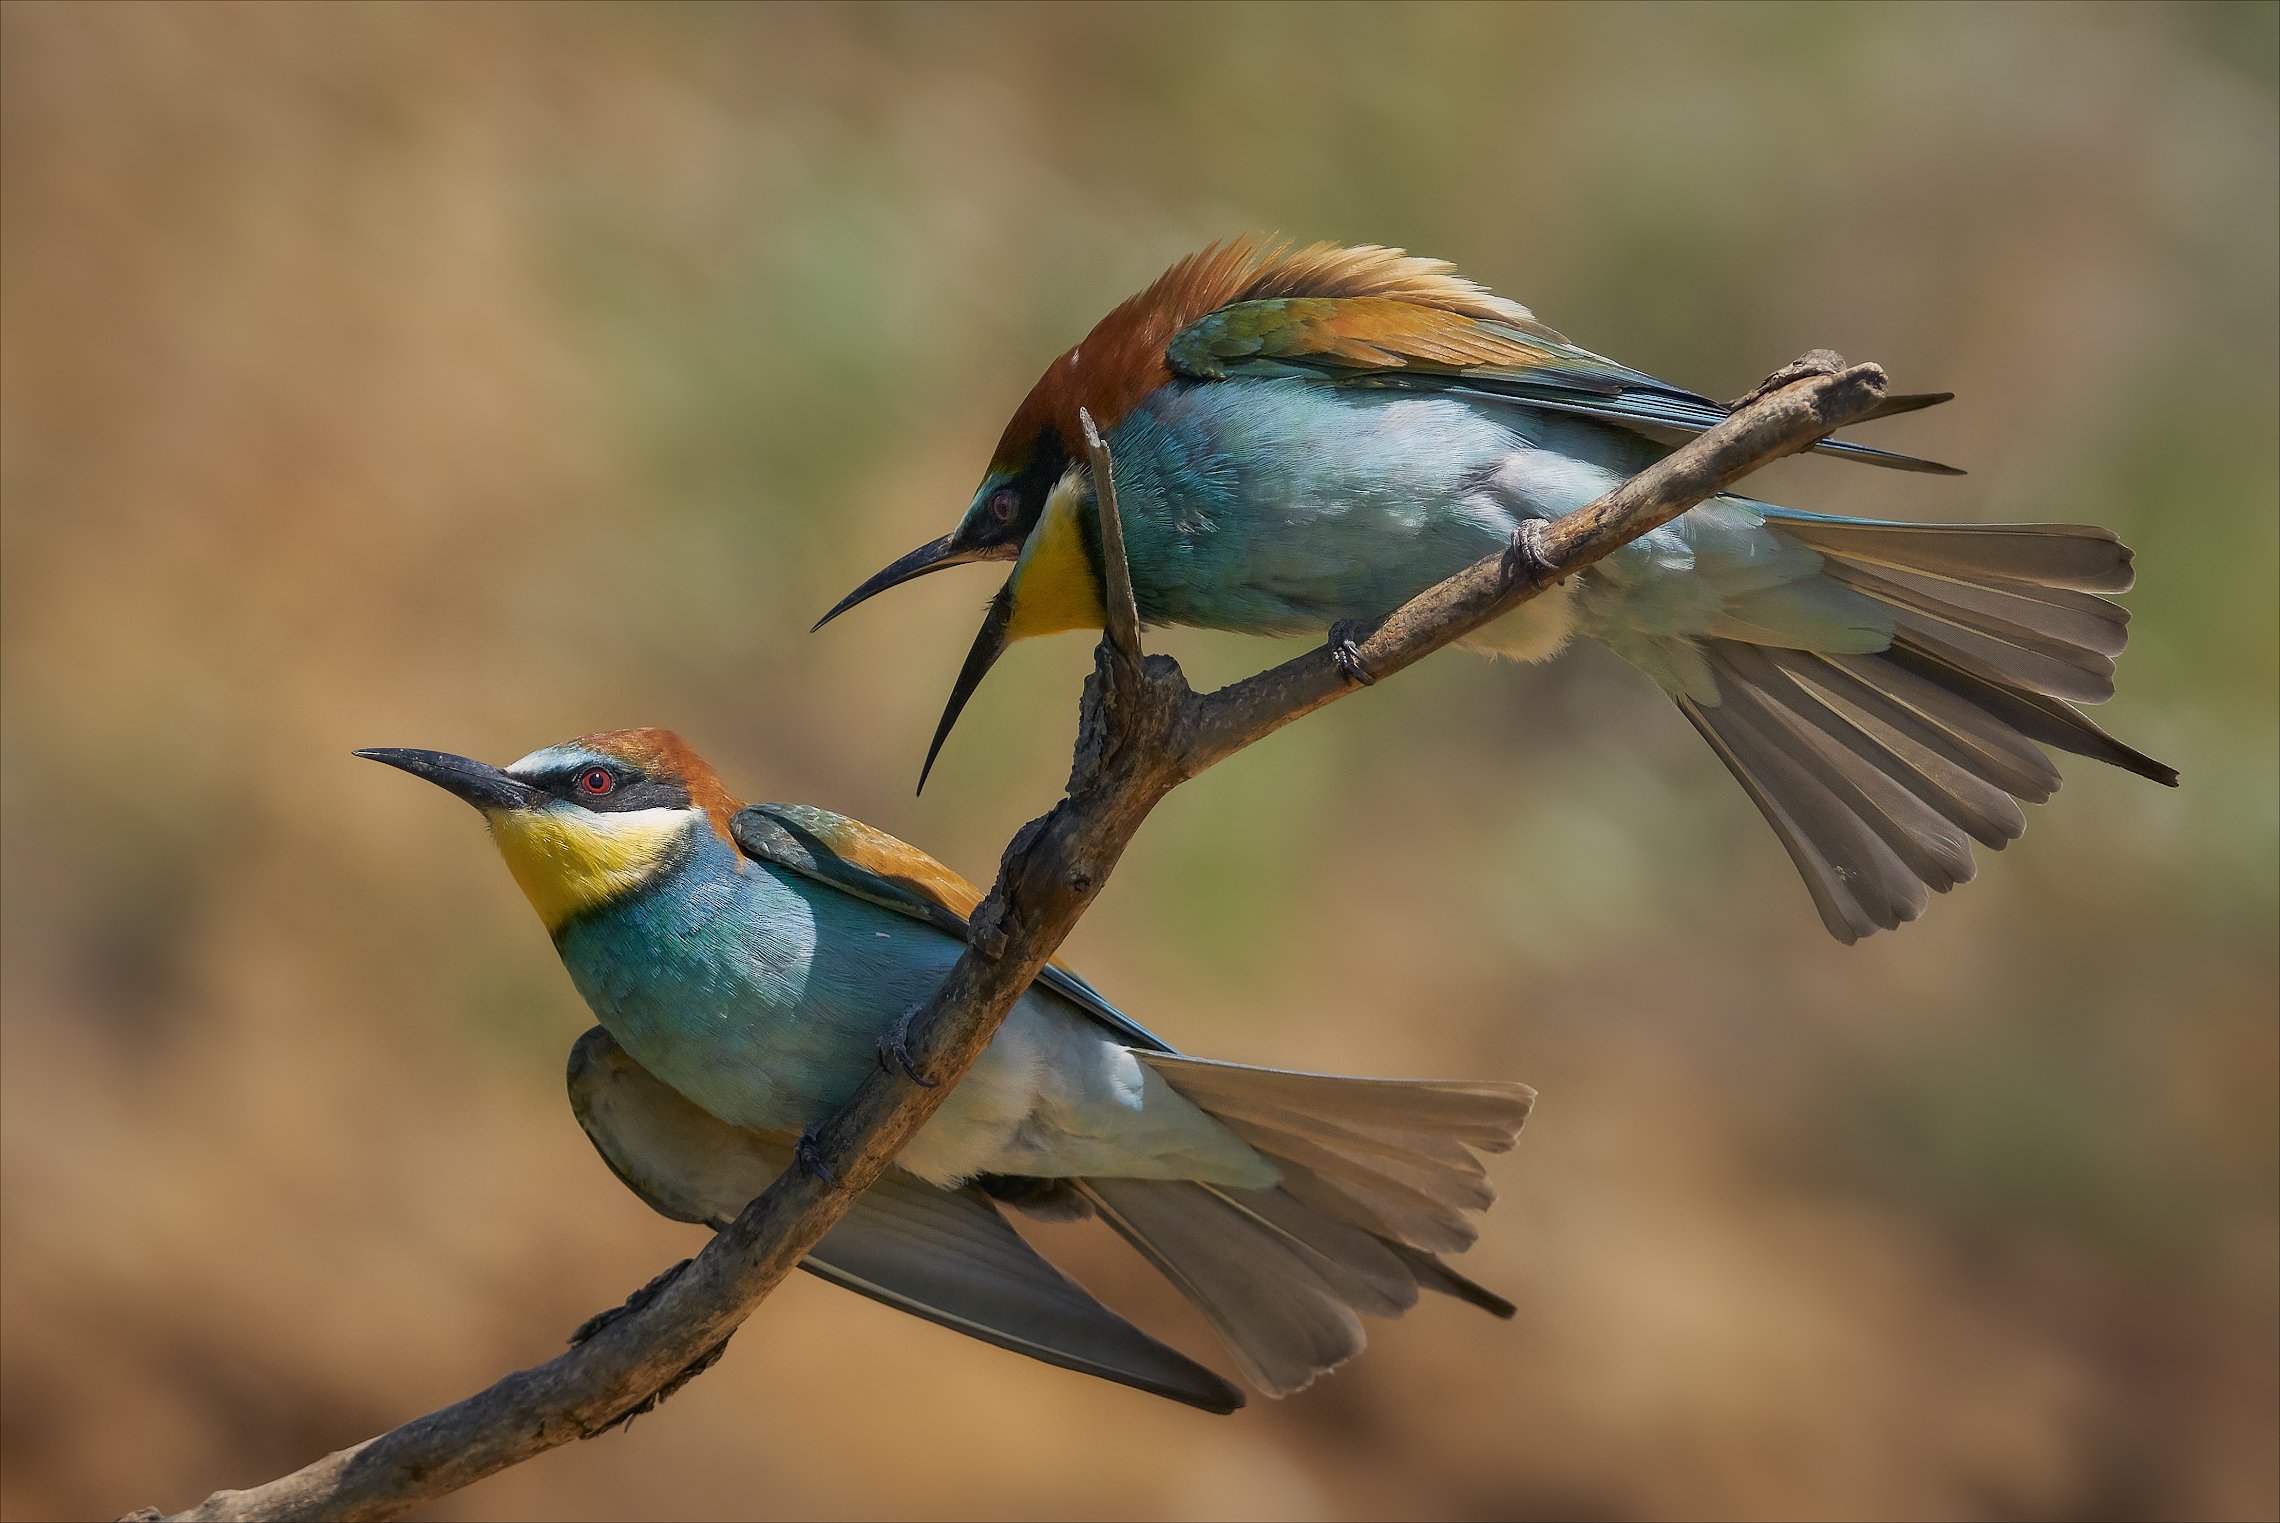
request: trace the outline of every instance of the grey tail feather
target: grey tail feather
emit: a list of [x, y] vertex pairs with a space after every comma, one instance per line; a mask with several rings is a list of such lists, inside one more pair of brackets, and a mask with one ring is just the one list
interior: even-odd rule
[[1397, 1243], [1393, 1250], [1413, 1272], [1420, 1287], [1453, 1297], [1477, 1307], [1502, 1320], [1511, 1320], [1518, 1312], [1515, 1304], [1456, 1271], [1435, 1255]]
[[1970, 841], [1998, 850], [2025, 829], [2018, 801], [2041, 802], [2057, 789], [2060, 777], [2038, 744], [2100, 760], [2174, 787], [2176, 771], [2114, 739], [2074, 707], [2112, 696], [2114, 658], [2126, 642], [2127, 614], [2095, 594], [2129, 586], [2129, 553], [2105, 530], [2071, 526], [1963, 527], [1853, 524], [1779, 515], [1777, 526], [1825, 556], [1824, 574], [1885, 605], [1896, 628], [1890, 648], [1872, 655], [1834, 655], [1713, 638], [1699, 647], [1718, 688], [1717, 702], [1680, 698], [1679, 706], [1749, 793], [1787, 848], [1831, 933], [1846, 943], [1917, 918], [1929, 897], [1974, 876]]
[[1359, 1315], [1400, 1316], [1426, 1288], [1510, 1317], [1512, 1305], [1447, 1267], [1437, 1254], [1468, 1246], [1476, 1233], [1470, 1219], [1494, 1199], [1475, 1152], [1509, 1149], [1533, 1103], [1533, 1091], [1518, 1084], [1355, 1079], [1254, 1068], [1152, 1052], [1142, 1056], [1170, 1085], [1279, 1165], [1283, 1181], [1268, 1189], [1246, 1190], [1190, 1181], [1090, 1177], [1078, 1184], [1095, 1211], [1193, 1301], [1233, 1353], [1246, 1379], [1270, 1396], [1288, 1395], [1361, 1351], [1366, 1340]]

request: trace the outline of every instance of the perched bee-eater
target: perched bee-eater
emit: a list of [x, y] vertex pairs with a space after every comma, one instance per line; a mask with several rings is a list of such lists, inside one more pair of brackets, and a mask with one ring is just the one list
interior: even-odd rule
[[[1508, 1317], [1512, 1307], [1443, 1263], [1476, 1238], [1472, 1217], [1494, 1198], [1476, 1153], [1510, 1148], [1534, 1097], [1518, 1083], [1354, 1079], [1211, 1062], [1178, 1054], [1057, 963], [1021, 999], [984, 1053], [888, 1174], [820, 1244], [805, 1267], [890, 1305], [1043, 1360], [1220, 1412], [1242, 1404], [1225, 1380], [1127, 1325], [1037, 1256], [999, 1215], [1000, 1205], [1053, 1220], [1099, 1215], [1199, 1306], [1253, 1386], [1274, 1396], [1293, 1392], [1362, 1349], [1358, 1312], [1395, 1317], [1431, 1288]], [[656, 1209], [683, 1220], [723, 1224], [801, 1152], [800, 1140], [878, 1063], [896, 1060], [904, 1019], [958, 958], [978, 890], [925, 853], [851, 819], [808, 805], [742, 805], [675, 734], [642, 728], [591, 735], [499, 767], [423, 749], [358, 752], [431, 781], [482, 811], [507, 866], [548, 929], [573, 982], [602, 1024], [572, 1050], [573, 1109], [611, 1168]]]
[[[1571, 512], [1727, 415], [1728, 408], [1576, 347], [1529, 312], [1430, 261], [1382, 247], [1288, 246], [1247, 238], [1184, 259], [1053, 362], [1011, 418], [968, 509], [952, 532], [886, 566], [824, 617], [935, 568], [982, 559], [1014, 562], [954, 685], [925, 768], [984, 675], [1011, 641], [1102, 624], [1100, 534], [1077, 414], [1086, 408], [1110, 445], [1130, 574], [1142, 620], [1274, 635], [1317, 634], [1380, 617], [1427, 586], [1513, 543], [1521, 523]], [[2060, 782], [2041, 745], [2094, 757], [2173, 786], [2176, 772], [2108, 736], [2075, 708], [2110, 698], [2128, 615], [2103, 597], [2131, 585], [2131, 555], [2108, 530], [2071, 524], [1923, 525], [1826, 517], [1727, 494], [1709, 501], [1471, 636], [1471, 647], [1532, 662], [1557, 654], [1577, 633], [1603, 642], [1657, 682], [1714, 749], [1781, 837], [1832, 934], [1846, 942], [1917, 917], [1929, 897], [1974, 875], [1970, 839], [1998, 849], [2024, 831], [2019, 801], [2042, 802]], [[1950, 468], [1834, 438], [1819, 453], [1901, 469], [1955, 474]], [[1945, 395], [1891, 398], [1880, 416], [1946, 401]]]

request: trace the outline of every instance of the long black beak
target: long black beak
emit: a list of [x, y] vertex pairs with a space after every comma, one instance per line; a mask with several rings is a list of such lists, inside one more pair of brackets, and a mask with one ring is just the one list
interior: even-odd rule
[[929, 773], [947, 737], [967, 703], [1007, 645], [1007, 634], [1014, 607], [1014, 587], [1010, 578], [992, 602], [955, 683], [923, 764], [917, 791], [922, 793]]
[[971, 549], [957, 546], [955, 532], [920, 547], [896, 560], [869, 578], [844, 598], [812, 626], [811, 633], [851, 608], [880, 592], [943, 568], [975, 561], [1017, 558], [1021, 550], [1018, 543]]
[[485, 811], [534, 807], [549, 795], [489, 764], [453, 754], [421, 749], [370, 748], [357, 750], [354, 755], [386, 764], [427, 780], [477, 808]]

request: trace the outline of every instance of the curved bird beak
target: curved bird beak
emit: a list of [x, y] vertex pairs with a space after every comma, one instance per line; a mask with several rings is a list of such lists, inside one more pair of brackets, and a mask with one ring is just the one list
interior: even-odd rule
[[355, 756], [380, 762], [429, 781], [477, 808], [486, 811], [537, 807], [548, 795], [494, 766], [465, 757], [431, 750], [391, 748], [371, 748], [354, 751]]
[[901, 557], [873, 575], [845, 597], [811, 627], [811, 634], [844, 612], [880, 592], [946, 567], [978, 561], [1015, 559], [1020, 553], [1019, 543], [973, 548], [960, 547], [956, 531]]
[[923, 764], [917, 791], [922, 793], [926, 780], [947, 737], [966, 704], [1008, 644], [1007, 634], [1015, 603], [1013, 579], [1009, 578], [992, 602], [955, 683]]

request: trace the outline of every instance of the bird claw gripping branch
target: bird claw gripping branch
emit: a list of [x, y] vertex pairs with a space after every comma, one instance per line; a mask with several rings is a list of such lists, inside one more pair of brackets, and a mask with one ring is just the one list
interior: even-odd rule
[[817, 1125], [812, 1125], [801, 1133], [794, 1147], [794, 1159], [798, 1167], [818, 1178], [828, 1185], [837, 1185], [836, 1173], [822, 1160], [822, 1148]]
[[1557, 579], [1549, 558], [1542, 549], [1543, 524], [1540, 520], [1528, 519], [1519, 523], [1514, 529], [1502, 563], [1502, 573], [1508, 585], [1523, 583], [1539, 590], [1549, 587]]
[[[654, 1410], [689, 1382], [712, 1367], [723, 1356], [729, 1337], [725, 1335], [650, 1395], [584, 1433], [588, 1439], [619, 1428], [629, 1428], [635, 1418]], [[693, 1261], [685, 1259], [670, 1266], [628, 1297], [621, 1306], [604, 1310], [585, 1320], [569, 1336], [567, 1342], [573, 1347], [587, 1342], [611, 1324], [648, 1307]]]
[[878, 1066], [887, 1073], [899, 1073], [921, 1088], [930, 1089], [939, 1087], [940, 1081], [926, 1076], [919, 1070], [909, 1045], [914, 1020], [923, 1006], [923, 1002], [907, 1009], [890, 1030], [880, 1038], [876, 1048]]
[[1328, 651], [1333, 661], [1349, 682], [1363, 686], [1374, 685], [1376, 678], [1369, 670], [1360, 652], [1359, 639], [1364, 633], [1357, 621], [1341, 620], [1333, 624], [1329, 632]]

